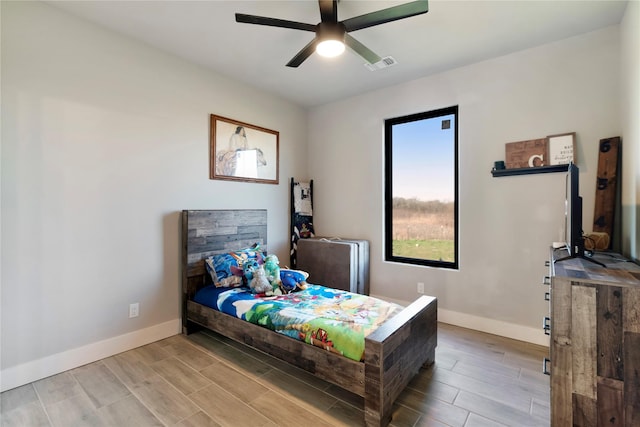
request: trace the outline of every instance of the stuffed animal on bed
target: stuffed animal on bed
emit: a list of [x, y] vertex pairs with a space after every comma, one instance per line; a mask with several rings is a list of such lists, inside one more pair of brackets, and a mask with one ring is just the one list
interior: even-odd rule
[[256, 259], [247, 259], [242, 265], [242, 274], [246, 280], [246, 283], [249, 284], [253, 278], [254, 271], [257, 269], [260, 264], [258, 260]]
[[263, 265], [258, 265], [253, 271], [252, 278], [249, 284], [251, 289], [254, 294], [264, 294], [268, 296], [273, 295], [273, 288], [271, 284], [268, 280], [264, 269]]
[[306, 279], [310, 276], [307, 272], [300, 270], [280, 269], [281, 286], [284, 292], [287, 293], [293, 292], [297, 290], [302, 290], [307, 288], [307, 284]]
[[264, 269], [266, 273], [267, 278], [271, 284], [274, 290], [278, 289], [279, 291], [281, 281], [280, 276], [279, 258], [275, 255], [267, 255], [264, 260]]
[[263, 257], [260, 253], [257, 253], [255, 258], [249, 258], [243, 261], [241, 265], [241, 276], [246, 279], [245, 284], [248, 284], [252, 280], [253, 276], [253, 272], [259, 265], [263, 265], [265, 261]]

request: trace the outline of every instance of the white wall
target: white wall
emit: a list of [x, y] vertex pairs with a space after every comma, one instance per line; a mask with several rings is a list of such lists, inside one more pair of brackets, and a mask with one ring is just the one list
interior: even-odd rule
[[[504, 159], [504, 143], [575, 131], [577, 135], [577, 160], [581, 173], [581, 192], [584, 197], [584, 229], [589, 232], [593, 214], [598, 140], [621, 134], [619, 91], [619, 27], [609, 28], [561, 41], [315, 108], [309, 114], [309, 174], [314, 180], [314, 224], [319, 235], [369, 239], [371, 243], [371, 293], [408, 302], [416, 298], [416, 282], [425, 282], [425, 293], [439, 297], [440, 320], [542, 344], [547, 342], [540, 326], [549, 306], [543, 299], [544, 288], [540, 284], [547, 271], [544, 266], [550, 242], [561, 240], [564, 217], [564, 173], [492, 178], [490, 170], [495, 160]], [[459, 104], [460, 218], [460, 270], [456, 271], [395, 264], [383, 262], [383, 119]]]
[[623, 150], [622, 165], [622, 206], [623, 238], [622, 245], [625, 255], [630, 256], [636, 260], [640, 259], [640, 1], [629, 1], [620, 27], [621, 37], [621, 52], [622, 60], [621, 75], [622, 133], [623, 139], [622, 146]]
[[[623, 205], [635, 215], [624, 217], [628, 246], [637, 258], [640, 154], [638, 138], [638, 2], [630, 2], [621, 29], [611, 28], [389, 88], [314, 109], [308, 115], [298, 107], [72, 17], [49, 6], [33, 2], [0, 2], [2, 55], [1, 271], [0, 386], [2, 390], [177, 332], [179, 311], [179, 210], [187, 208], [267, 208], [269, 212], [269, 248], [285, 260], [288, 247], [288, 177], [315, 178], [315, 224], [319, 234], [366, 238], [372, 242], [372, 293], [403, 301], [414, 300], [416, 281], [426, 282], [426, 292], [439, 297], [440, 319], [534, 342], [546, 342], [539, 325], [546, 309], [540, 284], [549, 241], [559, 240], [564, 186], [562, 173], [493, 179], [489, 172], [493, 161], [504, 158], [504, 143], [571, 131], [578, 132], [578, 156], [585, 199], [585, 224], [591, 223], [598, 139], [618, 135], [624, 137]], [[383, 119], [455, 104], [460, 105], [461, 270], [456, 272], [383, 263], [383, 200], [382, 127]], [[280, 186], [232, 183], [208, 180], [208, 117], [212, 112], [280, 131]], [[141, 317], [128, 320], [127, 313], [130, 302], [140, 302]]]
[[[269, 250], [288, 260], [289, 177], [306, 178], [306, 111], [294, 105], [90, 24], [40, 2], [2, 2], [2, 223], [1, 358], [3, 390], [132, 347], [179, 332], [180, 300], [180, 209], [268, 208], [269, 224]], [[213, 113], [280, 131], [280, 185], [212, 181], [208, 179], [209, 115]], [[140, 317], [129, 320], [127, 307], [134, 302], [140, 302]]]

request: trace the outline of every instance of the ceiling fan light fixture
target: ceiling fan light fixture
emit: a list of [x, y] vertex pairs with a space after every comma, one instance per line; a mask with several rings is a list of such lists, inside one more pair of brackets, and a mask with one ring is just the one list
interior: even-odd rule
[[317, 44], [316, 51], [320, 56], [326, 57], [335, 57], [341, 55], [345, 51], [345, 47], [344, 43], [338, 40], [325, 40]]
[[316, 52], [323, 57], [335, 57], [341, 55], [345, 50], [345, 43], [346, 29], [341, 23], [335, 22], [322, 22], [316, 26], [317, 41]]
[[296, 68], [315, 52], [326, 57], [334, 57], [343, 53], [346, 45], [365, 60], [372, 67], [380, 68], [377, 64], [384, 60], [349, 34], [351, 32], [423, 14], [428, 12], [428, 0], [414, 0], [408, 3], [393, 6], [340, 21], [338, 20], [337, 5], [339, 0], [318, 0], [321, 20], [317, 25], [282, 19], [236, 13], [235, 17], [237, 22], [301, 30], [315, 33], [315, 37], [286, 64], [286, 66]]

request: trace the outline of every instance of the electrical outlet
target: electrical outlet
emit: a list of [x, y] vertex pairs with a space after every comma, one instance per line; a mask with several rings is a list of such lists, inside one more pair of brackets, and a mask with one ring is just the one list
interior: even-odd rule
[[417, 292], [420, 294], [424, 294], [425, 290], [424, 287], [424, 283], [422, 282], [418, 282], [417, 285]]
[[129, 318], [139, 317], [139, 303], [134, 303], [129, 305]]

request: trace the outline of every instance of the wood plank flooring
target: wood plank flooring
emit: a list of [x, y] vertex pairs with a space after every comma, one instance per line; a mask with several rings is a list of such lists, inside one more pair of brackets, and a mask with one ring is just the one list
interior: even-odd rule
[[[1, 393], [0, 425], [4, 427], [17, 426], [183, 426], [363, 426], [363, 404], [361, 398], [268, 356], [210, 332], [201, 332], [188, 336], [179, 335]], [[547, 348], [439, 323], [435, 366], [420, 372], [396, 401], [391, 427], [448, 427], [549, 426], [549, 377], [541, 373], [542, 359], [547, 353]]]

